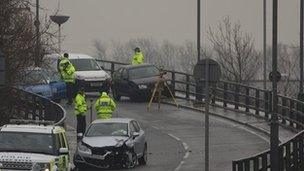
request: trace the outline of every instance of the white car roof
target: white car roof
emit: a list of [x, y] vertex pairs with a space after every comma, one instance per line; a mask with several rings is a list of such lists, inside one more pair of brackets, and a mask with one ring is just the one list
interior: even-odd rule
[[[94, 59], [94, 58], [90, 56], [85, 54], [71, 53], [69, 55], [69, 59]], [[57, 59], [60, 57], [60, 54], [49, 54], [44, 56], [46, 57], [44, 58]]]
[[50, 125], [46, 126], [41, 125], [27, 124], [24, 125], [24, 124], [17, 125], [13, 124], [7, 124], [9, 125], [4, 125], [1, 129], [0, 127], [0, 132], [13, 132], [34, 133], [38, 133], [51, 134], [55, 132], [59, 132], [62, 131], [62, 128], [58, 126], [54, 126]]

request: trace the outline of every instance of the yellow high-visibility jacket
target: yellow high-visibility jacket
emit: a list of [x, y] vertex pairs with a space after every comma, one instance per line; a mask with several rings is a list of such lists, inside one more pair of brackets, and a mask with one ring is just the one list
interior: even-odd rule
[[75, 69], [72, 63], [66, 58], [65, 58], [61, 60], [59, 64], [59, 68], [61, 76], [64, 82], [76, 83], [75, 82]]
[[105, 119], [113, 117], [112, 116], [113, 111], [116, 109], [116, 105], [114, 101], [106, 94], [108, 93], [103, 92], [100, 98], [96, 101], [95, 106], [94, 106], [97, 112], [97, 118], [101, 119]]
[[80, 93], [79, 92], [76, 96], [75, 101], [75, 109], [74, 113], [76, 116], [79, 115], [85, 115], [87, 110], [87, 106], [85, 98], [85, 95], [83, 95]]
[[132, 65], [140, 64], [144, 63], [144, 57], [142, 53], [143, 52], [136, 52], [133, 57], [132, 60]]

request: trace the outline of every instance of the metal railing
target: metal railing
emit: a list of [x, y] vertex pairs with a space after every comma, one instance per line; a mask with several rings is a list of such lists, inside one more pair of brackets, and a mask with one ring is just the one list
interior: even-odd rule
[[15, 88], [10, 87], [8, 88], [4, 88], [0, 89], [0, 97], [1, 105], [0, 110], [1, 118], [0, 125], [9, 123], [9, 119], [16, 119], [37, 120], [54, 121], [55, 125], [64, 126], [64, 122], [66, 118], [66, 111], [61, 106], [54, 102], [46, 98], [39, 95]]
[[[215, 84], [211, 84], [210, 89], [211, 104], [220, 107], [222, 107], [240, 112], [245, 112], [253, 115], [257, 117], [261, 117], [268, 121], [270, 120], [271, 114], [272, 102], [271, 104], [272, 95], [271, 91], [256, 88], [236, 83], [220, 81]], [[295, 99], [279, 95], [278, 98], [278, 108], [279, 124], [295, 131], [300, 131], [304, 129], [304, 103]], [[169, 83], [171, 84], [173, 91], [175, 97], [188, 100], [195, 101], [197, 102], [196, 97], [200, 97], [201, 100], [204, 95], [204, 91], [198, 88], [202, 87], [197, 84], [204, 85], [196, 80], [192, 75], [186, 73], [166, 70], [169, 77]], [[304, 147], [303, 142], [303, 138], [304, 132], [300, 132], [294, 137], [288, 141], [280, 145], [281, 151], [281, 158], [283, 162], [280, 167], [282, 171], [291, 168], [301, 168], [303, 171], [304, 160], [301, 159], [304, 157], [303, 152]], [[269, 170], [270, 166], [269, 150], [248, 158], [233, 161], [233, 171], [250, 171]], [[110, 71], [112, 75], [119, 66], [127, 64], [118, 62], [102, 60], [98, 60], [106, 71]], [[195, 90], [200, 90], [199, 92]]]

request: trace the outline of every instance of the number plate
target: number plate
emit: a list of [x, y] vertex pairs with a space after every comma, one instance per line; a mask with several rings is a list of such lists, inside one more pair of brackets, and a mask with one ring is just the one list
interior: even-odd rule
[[89, 84], [93, 87], [98, 87], [102, 86], [102, 83], [100, 82], [93, 82], [95, 83], [91, 83]]

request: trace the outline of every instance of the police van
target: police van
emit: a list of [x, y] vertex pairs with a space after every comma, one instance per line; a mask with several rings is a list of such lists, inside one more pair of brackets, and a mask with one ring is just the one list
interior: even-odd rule
[[0, 127], [0, 171], [11, 170], [21, 170], [44, 171], [66, 171], [70, 170], [70, 165], [69, 148], [66, 136], [66, 132], [62, 127], [58, 126], [48, 125], [35, 122], [35, 123], [28, 121], [25, 125], [23, 120], [23, 123], [9, 124]]

